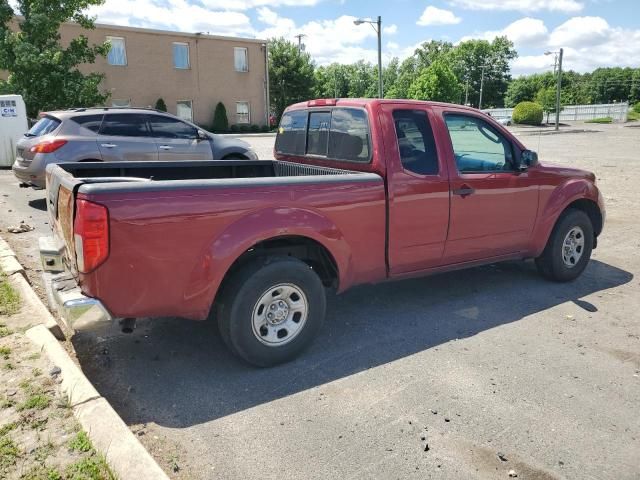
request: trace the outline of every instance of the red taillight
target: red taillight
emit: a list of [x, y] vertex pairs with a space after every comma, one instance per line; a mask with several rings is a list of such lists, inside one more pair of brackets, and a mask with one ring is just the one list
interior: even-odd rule
[[75, 250], [78, 270], [82, 273], [87, 273], [95, 269], [106, 260], [109, 252], [109, 235], [108, 212], [107, 207], [84, 200], [80, 199], [76, 201], [76, 208], [74, 226], [74, 234]]
[[66, 144], [68, 140], [56, 139], [53, 140], [49, 140], [41, 142], [31, 147], [30, 150], [31, 153], [51, 153], [57, 150]]

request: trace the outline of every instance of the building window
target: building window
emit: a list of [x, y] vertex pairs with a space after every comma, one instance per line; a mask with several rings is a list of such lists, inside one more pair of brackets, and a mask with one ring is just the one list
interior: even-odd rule
[[126, 49], [125, 44], [125, 39], [122, 37], [117, 37], [107, 36], [106, 39], [110, 44], [110, 49], [107, 56], [107, 60], [110, 65], [125, 66], [127, 65]]
[[182, 101], [178, 101], [176, 111], [178, 117], [184, 120], [192, 121], [193, 117], [192, 106], [192, 100], [184, 100]]
[[234, 47], [234, 59], [235, 71], [240, 72], [248, 72], [248, 52], [247, 48], [239, 47]]
[[130, 107], [131, 105], [131, 100], [129, 99], [112, 99], [112, 107]]
[[248, 102], [236, 102], [236, 124], [250, 124], [250, 108]]
[[189, 54], [189, 45], [186, 43], [173, 42], [173, 53], [174, 67], [177, 69], [190, 69]]

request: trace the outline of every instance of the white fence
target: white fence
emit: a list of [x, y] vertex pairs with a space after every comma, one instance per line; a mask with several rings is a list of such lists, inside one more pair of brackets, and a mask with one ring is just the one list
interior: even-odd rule
[[[563, 107], [560, 113], [560, 122], [573, 121], [581, 121], [605, 117], [610, 117], [615, 121], [626, 121], [629, 108], [629, 103], [623, 103], [604, 104], [588, 105], [576, 105]], [[493, 117], [498, 119], [511, 117], [514, 108], [503, 108], [499, 109], [486, 109], [482, 111], [489, 114]], [[550, 123], [555, 121], [555, 113], [550, 113], [549, 118]]]

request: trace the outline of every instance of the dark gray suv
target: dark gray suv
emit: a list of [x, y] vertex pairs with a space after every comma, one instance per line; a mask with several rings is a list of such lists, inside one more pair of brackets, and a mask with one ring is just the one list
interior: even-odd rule
[[43, 113], [36, 124], [17, 143], [13, 172], [22, 183], [38, 188], [45, 188], [45, 168], [50, 163], [106, 161], [154, 161], [233, 159], [257, 160], [257, 156], [248, 143], [241, 140], [213, 134], [165, 112], [139, 108], [100, 108], [76, 109]]

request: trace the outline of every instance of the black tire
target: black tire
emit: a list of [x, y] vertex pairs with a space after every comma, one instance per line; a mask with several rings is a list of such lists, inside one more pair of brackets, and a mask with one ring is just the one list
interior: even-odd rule
[[229, 154], [222, 159], [225, 160], [247, 160], [249, 159], [245, 156], [241, 154]]
[[[218, 326], [224, 342], [234, 354], [253, 365], [261, 367], [268, 367], [292, 360], [310, 344], [321, 328], [324, 320], [326, 308], [326, 294], [320, 278], [307, 264], [295, 258], [278, 256], [258, 258], [238, 270], [226, 281], [218, 303], [217, 314]], [[282, 345], [266, 345], [258, 336], [262, 333], [254, 333], [253, 316], [263, 303], [258, 303], [270, 289], [275, 289], [284, 284], [291, 285], [302, 292], [307, 305], [306, 316], [301, 327]], [[286, 333], [285, 327], [277, 331], [278, 342], [283, 329]], [[273, 330], [280, 328], [274, 325]], [[286, 327], [287, 323], [281, 326]]]
[[[588, 215], [584, 211], [573, 209], [567, 209], [559, 218], [555, 225], [542, 254], [534, 260], [541, 275], [551, 280], [559, 282], [566, 282], [574, 280], [584, 271], [590, 259], [594, 240], [593, 225]], [[570, 231], [577, 227], [582, 231], [583, 243], [579, 260], [572, 265], [568, 265], [563, 258], [563, 244]]]

